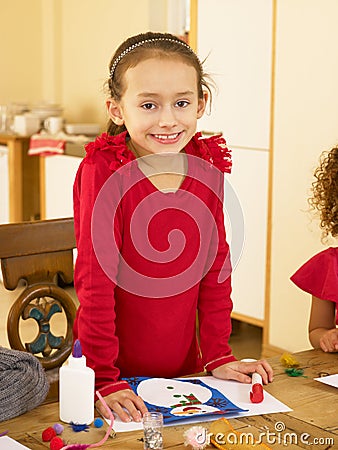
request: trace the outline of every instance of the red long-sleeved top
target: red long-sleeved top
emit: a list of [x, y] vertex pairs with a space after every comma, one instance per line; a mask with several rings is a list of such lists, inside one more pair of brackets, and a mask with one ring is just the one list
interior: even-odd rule
[[[103, 396], [130, 386], [120, 377], [145, 376], [175, 377], [215, 368], [236, 359], [232, 354], [228, 342], [231, 331], [230, 315], [232, 308], [229, 248], [225, 236], [223, 212], [223, 171], [230, 171], [229, 153], [221, 137], [202, 139], [198, 133], [185, 148], [188, 159], [188, 170], [180, 189], [174, 193], [160, 193], [146, 177], [142, 177], [134, 156], [126, 145], [126, 132], [116, 136], [101, 135], [86, 147], [87, 153], [79, 168], [74, 185], [74, 219], [78, 253], [75, 269], [75, 287], [80, 302], [74, 326], [74, 337], [80, 339], [88, 365], [95, 370], [96, 387]], [[142, 249], [142, 242], [150, 243], [155, 258], [147, 258], [147, 245]], [[199, 343], [196, 330], [196, 310], [199, 318]], [[143, 219], [148, 213], [150, 218], [155, 210], [155, 215], [144, 224]], [[180, 230], [179, 235], [169, 235], [173, 229]], [[198, 156], [201, 167], [194, 163]], [[171, 250], [178, 254], [171, 255]]]

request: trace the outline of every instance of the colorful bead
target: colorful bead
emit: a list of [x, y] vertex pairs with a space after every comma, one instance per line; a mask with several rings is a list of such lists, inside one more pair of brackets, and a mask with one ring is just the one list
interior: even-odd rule
[[59, 437], [57, 436], [53, 438], [52, 439], [50, 442], [50, 450], [59, 450], [63, 448], [64, 447], [64, 443], [62, 439]]
[[57, 423], [53, 425], [53, 427], [57, 435], [60, 435], [64, 430], [64, 429], [63, 425], [62, 425], [58, 423]]
[[42, 439], [44, 442], [48, 442], [52, 440], [52, 438], [56, 436], [56, 431], [51, 427], [47, 427], [42, 433]]
[[96, 428], [100, 428], [102, 427], [104, 423], [102, 419], [98, 417], [98, 419], [97, 417], [94, 421], [94, 425]]

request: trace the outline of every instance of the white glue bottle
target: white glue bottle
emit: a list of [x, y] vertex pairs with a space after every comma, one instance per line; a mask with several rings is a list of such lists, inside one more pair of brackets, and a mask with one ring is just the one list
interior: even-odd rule
[[94, 419], [94, 401], [95, 379], [95, 375], [93, 370], [86, 366], [86, 358], [82, 353], [80, 341], [76, 340], [74, 344], [72, 355], [70, 355], [68, 365], [62, 366], [59, 373], [59, 412], [60, 420], [67, 423], [71, 422], [75, 424], [88, 425], [92, 423]]

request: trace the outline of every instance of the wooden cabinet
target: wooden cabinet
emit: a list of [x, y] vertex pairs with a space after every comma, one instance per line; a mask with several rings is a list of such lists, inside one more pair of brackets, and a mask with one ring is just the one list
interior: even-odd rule
[[21, 137], [13, 135], [0, 135], [0, 146], [7, 146], [7, 159], [6, 163], [8, 170], [7, 176], [8, 176], [7, 186], [2, 183], [2, 188], [4, 191], [0, 193], [3, 198], [2, 202], [8, 202], [9, 213], [8, 218], [8, 222], [19, 222], [40, 219], [40, 174], [39, 157], [28, 155], [29, 141], [29, 137]]
[[9, 223], [9, 193], [8, 170], [8, 148], [4, 145], [0, 145], [0, 193], [1, 197], [0, 206], [0, 223]]
[[213, 113], [202, 122], [203, 129], [223, 132], [234, 155], [234, 169], [230, 179], [241, 203], [245, 221], [245, 243], [242, 257], [234, 273], [234, 316], [244, 314], [243, 320], [260, 320], [264, 289], [265, 302], [263, 326], [263, 355], [281, 354], [286, 349], [292, 353], [310, 347], [307, 328], [312, 296], [295, 287], [289, 277], [311, 256], [331, 245], [337, 246], [336, 240], [321, 241], [319, 218], [311, 212], [307, 200], [311, 195], [314, 170], [318, 166], [321, 153], [337, 145], [338, 86], [337, 29], [338, 1], [250, 0], [191, 0], [194, 22], [196, 48], [201, 59], [207, 57], [206, 69], [215, 79], [220, 90]]
[[216, 83], [217, 89], [213, 98], [211, 115], [205, 115], [201, 123], [209, 130], [221, 130], [226, 138], [233, 147], [269, 149], [270, 129], [270, 112], [272, 36], [272, 0], [198, 0], [197, 33], [197, 51], [206, 71]]
[[[259, 326], [264, 326], [265, 312], [266, 257], [267, 243], [268, 182], [269, 152], [260, 150], [249, 150], [237, 148], [233, 152], [233, 167], [232, 174], [227, 177], [238, 199], [243, 214], [244, 224], [244, 233], [242, 242], [237, 241], [243, 237], [237, 234], [241, 232], [237, 228], [236, 220], [233, 221], [231, 233], [236, 235], [237, 240], [231, 239], [230, 244], [231, 250], [235, 259], [232, 278], [233, 286], [232, 296], [234, 304], [233, 317], [240, 320]], [[225, 187], [225, 209], [229, 209], [227, 195]], [[242, 243], [242, 252], [238, 255], [238, 247]]]
[[79, 145], [67, 143], [64, 155], [44, 156], [28, 156], [30, 138], [11, 135], [0, 135], [0, 193], [1, 197], [0, 223], [29, 221], [33, 220], [69, 217], [73, 216], [72, 196], [73, 184], [76, 172], [84, 154], [83, 145]]
[[[233, 317], [257, 325], [264, 327], [265, 321], [266, 252], [267, 244], [268, 200], [268, 173], [270, 153], [270, 129], [272, 46], [272, 0], [198, 0], [197, 17], [197, 52], [202, 61], [206, 58], [204, 66], [217, 85], [217, 91], [213, 97], [211, 114], [203, 116], [198, 128], [208, 131], [222, 132], [233, 154], [233, 170], [225, 185], [225, 211], [227, 214], [227, 182], [230, 182], [243, 214], [244, 224], [243, 248], [241, 254], [233, 260]], [[237, 233], [236, 219], [231, 225], [229, 240], [232, 255], [236, 255], [239, 243], [231, 237]]]

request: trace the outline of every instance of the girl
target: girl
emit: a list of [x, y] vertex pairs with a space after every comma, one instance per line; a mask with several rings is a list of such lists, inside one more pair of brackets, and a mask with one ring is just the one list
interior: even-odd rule
[[[320, 348], [326, 352], [338, 352], [338, 330], [336, 326], [338, 319], [337, 305], [338, 301], [338, 248], [331, 247], [314, 256], [299, 269], [291, 278], [296, 285], [313, 296], [309, 324], [309, 338], [313, 348]], [[330, 234], [335, 238], [338, 234], [338, 147], [334, 147], [330, 152], [323, 152], [319, 166], [315, 172], [315, 181], [313, 185], [313, 196], [309, 201], [310, 205], [319, 211], [321, 220], [320, 225], [323, 230], [324, 239]]]
[[[200, 61], [188, 45], [173, 35], [148, 32], [127, 39], [117, 50], [110, 63], [109, 97], [106, 103], [110, 119], [107, 132], [86, 147], [87, 153], [79, 169], [74, 186], [74, 215], [78, 252], [75, 273], [75, 284], [80, 304], [74, 328], [75, 339], [79, 337], [89, 364], [95, 371], [97, 388], [108, 404], [124, 421], [139, 420], [146, 409], [142, 399], [134, 394], [124, 377], [141, 376], [175, 377], [205, 370], [220, 378], [251, 382], [250, 373], [258, 371], [266, 384], [272, 380], [272, 369], [266, 361], [251, 363], [238, 362], [231, 352], [228, 342], [231, 330], [230, 314], [232, 309], [230, 275], [229, 248], [225, 238], [222, 200], [223, 190], [223, 172], [230, 170], [230, 156], [222, 137], [203, 139], [196, 133], [197, 119], [204, 114], [209, 90]], [[199, 336], [196, 330], [196, 311], [199, 319]]]

